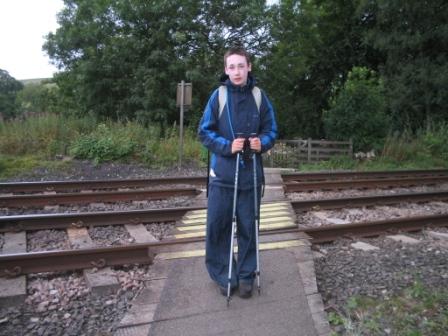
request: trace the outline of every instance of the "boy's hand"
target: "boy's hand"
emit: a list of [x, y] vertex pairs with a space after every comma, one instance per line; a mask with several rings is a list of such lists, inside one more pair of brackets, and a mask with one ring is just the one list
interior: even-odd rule
[[261, 142], [259, 138], [257, 137], [252, 137], [254, 138], [249, 138], [250, 143], [250, 147], [253, 151], [257, 152], [261, 152]]
[[234, 154], [238, 152], [241, 152], [243, 149], [245, 139], [243, 138], [237, 138], [233, 140], [232, 145], [232, 149], [231, 147], [232, 154]]

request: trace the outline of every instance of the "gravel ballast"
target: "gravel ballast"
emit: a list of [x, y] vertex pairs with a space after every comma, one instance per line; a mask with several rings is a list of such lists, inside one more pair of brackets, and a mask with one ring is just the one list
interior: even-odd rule
[[123, 268], [116, 270], [117, 277], [120, 283], [120, 288], [116, 293], [105, 296], [96, 296], [90, 292], [80, 272], [76, 272], [60, 275], [53, 274], [34, 276], [29, 276], [27, 288], [28, 295], [25, 305], [17, 308], [0, 308], [0, 335], [16, 336], [27, 335], [37, 336], [74, 335], [96, 335], [112, 335], [121, 319], [129, 308], [133, 297], [143, 288], [146, 274], [148, 270], [147, 266]]
[[[140, 291], [150, 276], [150, 265], [138, 266], [114, 267], [115, 273], [121, 287], [113, 294], [101, 297], [91, 293], [86, 284], [81, 272], [51, 273], [34, 274], [27, 276], [27, 296], [25, 304], [15, 308], [9, 307], [0, 307], [0, 335], [16, 336], [25, 335], [87, 335], [98, 336], [113, 335], [121, 319], [132, 304], [132, 300]], [[113, 178], [150, 178], [180, 176], [205, 176], [206, 170], [192, 166], [184, 168], [180, 171], [176, 168], [160, 170], [149, 169], [139, 166], [120, 164], [103, 164], [96, 166], [86, 161], [73, 161], [70, 167], [63, 171], [51, 171], [40, 169], [28, 174], [8, 180], [11, 181], [89, 180]], [[42, 213], [109, 211], [152, 209], [185, 206], [190, 204], [190, 197], [182, 196], [162, 200], [142, 202], [122, 202], [113, 204], [99, 203], [86, 206], [57, 206], [44, 209], [0, 209], [1, 215], [12, 215]], [[27, 233], [27, 251], [32, 252], [70, 248], [67, 235], [65, 230], [41, 230]], [[121, 245], [135, 243], [123, 226], [89, 227], [89, 235], [97, 246]], [[163, 239], [175, 223], [154, 223], [145, 226], [157, 239]], [[4, 235], [0, 233], [0, 249], [4, 242]]]

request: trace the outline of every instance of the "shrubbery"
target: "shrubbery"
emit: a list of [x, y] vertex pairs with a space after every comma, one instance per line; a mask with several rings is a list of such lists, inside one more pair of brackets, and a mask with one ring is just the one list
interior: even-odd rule
[[384, 99], [382, 82], [377, 76], [375, 72], [363, 67], [354, 67], [350, 73], [343, 87], [335, 97], [330, 101], [330, 109], [324, 112], [323, 118], [325, 130], [328, 139], [335, 140], [345, 140], [352, 138], [355, 151], [368, 151], [372, 149], [378, 150], [382, 147], [384, 139], [388, 133], [389, 125], [388, 117], [385, 112], [386, 105]]
[[127, 126], [121, 127], [109, 127], [105, 124], [99, 124], [96, 129], [96, 130], [88, 134], [82, 135], [75, 140], [70, 148], [70, 154], [76, 158], [92, 160], [97, 163], [116, 160], [130, 160], [135, 153], [138, 147], [138, 144], [131, 131], [132, 127]]

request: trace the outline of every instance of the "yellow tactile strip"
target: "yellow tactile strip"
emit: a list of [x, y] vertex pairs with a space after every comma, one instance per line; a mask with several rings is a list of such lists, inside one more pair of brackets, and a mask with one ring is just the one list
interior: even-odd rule
[[[276, 202], [274, 203], [266, 203], [261, 205], [260, 214], [260, 231], [275, 229], [297, 227], [294, 219], [291, 215], [290, 204], [286, 202]], [[186, 214], [176, 228], [179, 233], [173, 235], [174, 238], [184, 238], [203, 237], [205, 236], [206, 214], [206, 209], [202, 210], [192, 211]]]
[[[183, 251], [175, 252], [171, 252], [159, 253], [156, 257], [156, 259], [161, 259], [165, 260], [174, 259], [184, 258], [199, 257], [205, 256], [205, 249], [199, 249], [197, 250]], [[306, 246], [307, 244], [305, 241], [298, 239], [296, 240], [289, 240], [285, 241], [273, 242], [260, 243], [260, 251], [287, 248], [302, 246]], [[235, 252], [239, 248], [235, 245]]]

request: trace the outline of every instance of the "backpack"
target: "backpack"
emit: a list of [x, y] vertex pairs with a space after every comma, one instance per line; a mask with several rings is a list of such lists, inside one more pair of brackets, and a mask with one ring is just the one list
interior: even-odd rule
[[[218, 90], [219, 90], [219, 115], [218, 120], [221, 116], [223, 110], [226, 103], [227, 97], [227, 88], [225, 85], [221, 85]], [[253, 86], [252, 92], [258, 111], [260, 110], [262, 95], [261, 96], [261, 91], [257, 86]]]
[[[225, 105], [226, 105], [227, 97], [227, 88], [225, 85], [221, 85], [218, 90], [219, 108], [219, 114], [218, 118], [219, 120], [221, 116]], [[254, 86], [252, 90], [252, 92], [257, 108], [258, 111], [260, 111], [261, 102], [262, 98], [261, 90], [256, 86]], [[206, 197], [208, 197], [208, 189], [210, 174], [210, 151], [207, 151], [207, 182]], [[262, 198], [264, 194], [264, 177], [263, 175], [263, 180], [262, 185], [263, 183]]]

